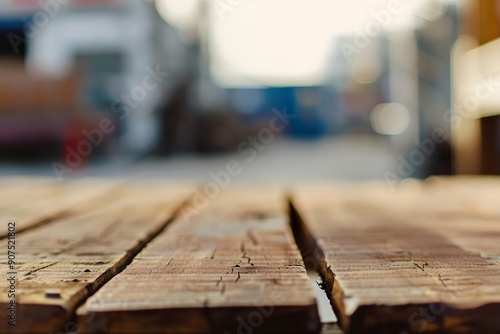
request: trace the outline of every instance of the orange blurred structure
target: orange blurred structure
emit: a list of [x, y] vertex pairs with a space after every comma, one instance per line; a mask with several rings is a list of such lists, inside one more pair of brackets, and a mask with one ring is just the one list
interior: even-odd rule
[[[465, 119], [463, 124], [455, 133], [455, 156], [456, 173], [461, 174], [500, 174], [500, 106], [486, 98], [478, 97], [479, 101], [478, 112], [470, 119]], [[463, 33], [473, 37], [477, 43], [477, 47], [468, 51], [475, 52], [472, 56], [469, 52], [468, 63], [459, 61], [456, 65], [456, 71], [465, 72], [473, 71], [472, 76], [463, 78], [457, 75], [455, 79], [455, 86], [465, 87], [468, 85], [479, 89], [477, 80], [491, 78], [496, 74], [495, 65], [487, 59], [498, 58], [500, 27], [500, 10], [498, 1], [492, 0], [472, 0], [464, 14]], [[464, 95], [457, 97], [463, 99], [468, 97]], [[486, 108], [484, 102], [488, 103]], [[475, 63], [471, 65], [471, 60]]]

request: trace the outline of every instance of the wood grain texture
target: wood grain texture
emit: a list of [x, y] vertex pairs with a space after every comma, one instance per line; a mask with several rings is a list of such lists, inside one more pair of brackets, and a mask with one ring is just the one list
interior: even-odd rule
[[304, 236], [304, 243], [326, 282], [326, 288], [344, 331], [352, 333], [500, 333], [500, 246], [500, 178], [434, 178], [424, 182], [412, 181], [399, 185], [394, 192], [384, 183], [349, 184], [296, 188], [292, 195], [297, 227]]
[[189, 205], [179, 218], [137, 256], [133, 263], [90, 298], [84, 306], [78, 310], [79, 322], [84, 332], [101, 333], [318, 333], [320, 328], [314, 291], [308, 279], [300, 253], [294, 241], [288, 222], [287, 208], [284, 193], [275, 189], [251, 188], [228, 189], [207, 203], [199, 196], [194, 198], [194, 204]]
[[[191, 191], [189, 187], [173, 187], [157, 184], [142, 187], [122, 188], [123, 196], [115, 194], [101, 203], [100, 207], [81, 214], [58, 220], [33, 230], [18, 235], [16, 239], [16, 257], [17, 285], [16, 291], [17, 311], [17, 323], [15, 327], [8, 326], [7, 321], [0, 321], [0, 333], [51, 333], [66, 332], [74, 326], [71, 320], [77, 307], [89, 296], [125, 267], [142, 248], [167, 225], [174, 213], [187, 198]], [[0, 283], [0, 309], [5, 310], [10, 300], [7, 297], [8, 283], [4, 279]], [[6, 254], [2, 252], [0, 258], [0, 276], [6, 278], [7, 272]], [[8, 240], [2, 240], [0, 244], [0, 249], [6, 249]]]
[[[55, 181], [51, 182], [44, 182], [44, 179], [34, 179], [26, 178], [25, 182], [20, 179], [18, 188], [13, 185], [15, 181], [8, 182], [9, 187], [2, 188], [0, 185], [0, 222], [2, 222], [2, 226], [6, 226], [8, 221], [16, 221], [17, 234], [60, 218], [69, 216], [86, 211], [104, 204], [107, 198], [111, 197], [115, 188], [117, 188], [120, 182], [102, 179], [85, 179], [72, 181], [62, 182]], [[0, 240], [6, 237], [6, 229], [0, 230]]]

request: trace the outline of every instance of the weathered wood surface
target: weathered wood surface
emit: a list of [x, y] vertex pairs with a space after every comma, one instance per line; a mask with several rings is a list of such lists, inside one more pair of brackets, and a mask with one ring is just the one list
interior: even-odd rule
[[[20, 181], [17, 188], [12, 182], [8, 182], [8, 186], [0, 187], [0, 222], [2, 222], [2, 226], [6, 226], [8, 221], [15, 221], [18, 233], [51, 221], [60, 218], [87, 211], [94, 207], [102, 205], [112, 194], [119, 195], [119, 193], [112, 191], [118, 187], [119, 182], [102, 179], [86, 179], [74, 181], [62, 182], [55, 181], [49, 182], [42, 179], [35, 179], [31, 182], [27, 181]], [[6, 234], [6, 227], [0, 231], [0, 239], [5, 238]]]
[[296, 219], [297, 228], [302, 229], [310, 258], [305, 259], [306, 263], [317, 265], [327, 283], [326, 287], [343, 328], [347, 333], [500, 333], [500, 233], [500, 179], [434, 178], [422, 183], [413, 181], [402, 184], [394, 191], [384, 183], [336, 185], [296, 188], [291, 199], [300, 219]]
[[[192, 211], [190, 204], [178, 220], [173, 223], [141, 253], [136, 258], [122, 273], [114, 278], [86, 302], [78, 312], [81, 330], [85, 332], [114, 333], [279, 333], [318, 333], [320, 327], [314, 291], [308, 279], [300, 253], [295, 243], [288, 222], [286, 199], [284, 192], [273, 189], [260, 188], [224, 189], [220, 195], [210, 200], [208, 206], [198, 212]], [[204, 202], [200, 196], [193, 198], [199, 206]]]
[[[0, 321], [0, 333], [49, 333], [68, 332], [75, 326], [71, 319], [77, 307], [89, 296], [125, 267], [139, 251], [169, 223], [172, 216], [191, 191], [188, 187], [170, 187], [166, 185], [151, 185], [146, 187], [122, 188], [123, 195], [115, 194], [106, 200], [101, 200], [101, 207], [92, 209], [85, 213], [61, 219], [33, 230], [18, 235], [16, 239], [16, 277], [17, 281], [16, 294], [17, 310], [16, 327], [9, 326], [6, 320]], [[0, 309], [5, 310], [11, 301], [8, 297], [9, 283], [4, 278], [0, 282]], [[0, 257], [0, 277], [7, 277], [7, 273], [11, 271], [7, 266], [6, 253], [2, 251]], [[0, 249], [7, 249], [7, 240], [1, 240]]]

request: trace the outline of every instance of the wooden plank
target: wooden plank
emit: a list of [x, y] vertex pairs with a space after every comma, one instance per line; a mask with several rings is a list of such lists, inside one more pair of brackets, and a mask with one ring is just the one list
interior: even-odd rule
[[[17, 234], [60, 218], [86, 211], [97, 205], [102, 205], [111, 195], [120, 182], [101, 179], [85, 179], [68, 182], [47, 183], [42, 185], [35, 183], [33, 187], [28, 188], [20, 187], [19, 190], [12, 190], [8, 193], [4, 194], [5, 198], [1, 198], [2, 204], [0, 204], [0, 221], [4, 227], [10, 221], [15, 221], [17, 228]], [[0, 230], [0, 240], [6, 237], [6, 229]]]
[[[76, 180], [60, 182], [57, 178], [39, 177], [26, 177], [14, 176], [8, 177], [0, 178], [0, 210], [5, 210], [27, 205], [39, 201], [44, 201], [66, 195], [82, 185], [82, 181]], [[93, 186], [87, 183], [92, 183], [98, 186], [102, 186], [106, 185], [110, 186], [119, 182], [101, 179], [90, 179], [86, 178], [84, 182], [83, 186]]]
[[[126, 266], [141, 249], [167, 225], [174, 213], [190, 192], [189, 187], [173, 187], [157, 184], [148, 186], [127, 188], [126, 195], [104, 203], [103, 207], [71, 217], [59, 220], [34, 230], [28, 231], [16, 237], [16, 254], [15, 275], [17, 282], [15, 301], [17, 306], [16, 326], [9, 326], [6, 320], [0, 322], [0, 333], [34, 333], [65, 332], [74, 325], [71, 321], [77, 307], [90, 295]], [[3, 279], [0, 283], [0, 309], [6, 310], [11, 300], [8, 296], [9, 283]], [[7, 265], [7, 253], [1, 251], [0, 264], [0, 275], [5, 278], [10, 270]], [[7, 239], [0, 242], [0, 249], [7, 250]]]
[[58, 179], [51, 177], [25, 176], [14, 175], [10, 176], [0, 176], [0, 192], [3, 192], [5, 190], [10, 190], [16, 188], [27, 188], [39, 185], [42, 185], [52, 183]]
[[[188, 210], [141, 253], [124, 271], [109, 282], [78, 311], [82, 332], [134, 333], [318, 333], [320, 326], [314, 291], [306, 273], [300, 253], [294, 241], [288, 221], [287, 208], [284, 193], [276, 189], [256, 188], [235, 188], [225, 190], [198, 213]], [[203, 202], [199, 196], [194, 198], [200, 206]]]
[[39, 182], [23, 182], [19, 180], [20, 182], [15, 184], [10, 184], [4, 187], [0, 186], [0, 210], [2, 211], [15, 209], [19, 207], [25, 207], [33, 204], [36, 202], [41, 202], [53, 199], [61, 198], [70, 193], [71, 185], [74, 182], [66, 182], [62, 183], [57, 181], [41, 183]]
[[500, 325], [496, 317], [500, 312], [500, 215], [498, 201], [499, 179], [490, 180], [445, 178], [431, 180], [425, 183], [411, 182], [399, 186], [394, 192], [384, 184], [338, 185], [296, 188], [292, 196], [296, 228], [303, 237], [302, 243], [307, 249], [305, 261], [316, 265], [326, 283], [326, 288], [342, 327], [347, 333], [500, 333]]
[[56, 186], [62, 184], [55, 178], [33, 177], [9, 176], [0, 177], [0, 210], [11, 208], [18, 205], [28, 203], [31, 199], [44, 198], [44, 196], [50, 196], [62, 188]]

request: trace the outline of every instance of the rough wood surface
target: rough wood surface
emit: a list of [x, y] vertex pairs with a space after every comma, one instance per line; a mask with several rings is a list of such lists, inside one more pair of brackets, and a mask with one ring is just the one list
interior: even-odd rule
[[[294, 241], [288, 222], [286, 199], [283, 192], [274, 189], [258, 188], [225, 190], [200, 211], [189, 208], [156, 239], [119, 275], [114, 278], [100, 290], [78, 311], [81, 328], [84, 332], [115, 333], [281, 333], [317, 333], [320, 329], [314, 291], [308, 279], [300, 253]], [[201, 197], [195, 197], [195, 202], [200, 207], [204, 202]]]
[[[152, 185], [145, 187], [134, 187], [133, 191], [124, 189], [124, 196], [113, 195], [113, 197], [101, 202], [101, 207], [81, 214], [59, 220], [16, 236], [16, 263], [15, 267], [17, 283], [16, 292], [17, 312], [16, 327], [9, 326], [5, 320], [0, 322], [0, 333], [51, 333], [68, 332], [75, 327], [71, 319], [79, 304], [125, 267], [140, 250], [167, 225], [176, 209], [186, 200], [190, 192], [189, 188]], [[3, 278], [0, 282], [0, 309], [5, 310], [9, 304], [8, 294], [9, 284]], [[0, 277], [6, 277], [9, 271], [5, 251], [0, 254]], [[7, 240], [1, 240], [0, 249], [7, 249]]]
[[[59, 182], [57, 181], [49, 182], [44, 179], [28, 179], [29, 181], [19, 181], [19, 186], [15, 187], [12, 181], [7, 183], [8, 185], [4, 187], [0, 186], [0, 220], [2, 226], [6, 226], [8, 221], [16, 221], [17, 233], [45, 224], [56, 219], [87, 211], [94, 207], [102, 205], [113, 194], [118, 194], [113, 190], [118, 187], [119, 182], [102, 179], [87, 179], [68, 182]], [[3, 228], [0, 232], [0, 239], [5, 238], [7, 229]]]
[[434, 178], [424, 182], [412, 181], [399, 185], [394, 192], [384, 183], [336, 185], [298, 188], [293, 192], [292, 201], [297, 214], [296, 224], [302, 233], [311, 258], [305, 260], [316, 264], [326, 282], [326, 288], [344, 330], [349, 333], [500, 333], [500, 241], [500, 178]]

